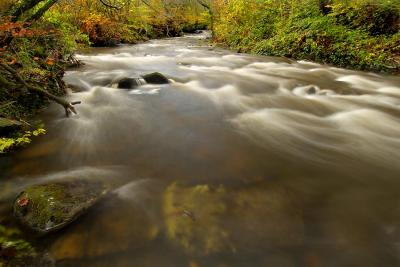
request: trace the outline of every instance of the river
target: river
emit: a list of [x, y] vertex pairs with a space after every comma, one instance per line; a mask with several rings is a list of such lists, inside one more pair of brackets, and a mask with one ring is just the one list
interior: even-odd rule
[[[58, 105], [53, 105], [39, 116], [46, 125], [47, 133], [22, 150], [2, 159], [0, 199], [3, 207], [25, 186], [55, 179], [73, 177], [102, 177], [122, 181], [126, 185], [115, 190], [115, 196], [101, 203], [69, 227], [49, 237], [34, 239], [38, 246], [52, 258], [52, 264], [59, 266], [130, 266], [246, 267], [255, 266], [278, 267], [301, 266], [313, 267], [346, 266], [400, 266], [400, 77], [353, 71], [302, 61], [237, 53], [208, 45], [205, 33], [112, 48], [94, 48], [78, 57], [86, 65], [66, 72], [65, 81], [80, 92], [69, 93], [69, 99], [83, 101], [77, 108], [78, 114], [67, 119]], [[125, 77], [135, 77], [152, 72], [164, 73], [172, 83], [164, 85], [144, 85], [131, 90], [117, 89], [110, 85]], [[9, 216], [6, 208], [2, 216]]]

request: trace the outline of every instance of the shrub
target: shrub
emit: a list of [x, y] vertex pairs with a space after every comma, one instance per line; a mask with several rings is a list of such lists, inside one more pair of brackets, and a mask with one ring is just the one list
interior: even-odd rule
[[400, 4], [392, 1], [384, 1], [364, 1], [350, 5], [341, 3], [339, 2], [331, 6], [332, 8], [332, 12], [331, 16], [334, 16], [337, 20], [337, 22], [343, 25], [348, 26], [354, 29], [359, 29], [367, 31], [370, 35], [395, 34], [400, 30]]
[[219, 7], [215, 30], [215, 40], [229, 45], [242, 51], [250, 51], [256, 53], [277, 56], [284, 56], [299, 59], [306, 59], [324, 63], [328, 63], [343, 67], [365, 70], [399, 72], [400, 66], [399, 28], [399, 6], [396, 1], [380, 0], [374, 3], [366, 0], [351, 1], [352, 5], [346, 5], [347, 0], [325, 1], [331, 3], [325, 11], [320, 6], [321, 1], [309, 0], [294, 1], [288, 0], [280, 1], [276, 0], [256, 1], [232, 0]]

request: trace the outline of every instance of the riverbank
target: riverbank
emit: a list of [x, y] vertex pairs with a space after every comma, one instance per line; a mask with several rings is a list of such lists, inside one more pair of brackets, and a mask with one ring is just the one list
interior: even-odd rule
[[282, 3], [282, 1], [271, 1], [264, 3], [257, 1], [244, 1], [240, 0], [217, 6], [214, 25], [214, 37], [216, 42], [224, 44], [240, 52], [274, 56], [281, 56], [301, 60], [307, 60], [350, 69], [396, 74], [400, 73], [400, 32], [400, 4], [396, 1], [360, 1], [347, 5], [339, 1], [320, 1], [320, 4], [304, 0], [293, 3]]
[[[22, 145], [29, 143], [32, 137], [44, 132], [42, 122], [33, 120], [34, 115], [49, 104], [49, 99], [56, 100], [67, 92], [62, 79], [66, 68], [71, 61], [74, 47], [63, 42], [67, 36], [53, 28], [48, 24], [41, 24], [33, 28], [28, 28], [22, 23], [3, 22], [1, 34], [2, 40], [0, 54], [1, 58], [0, 73], [0, 116], [3, 122], [0, 126], [0, 153], [4, 153]], [[11, 40], [7, 41], [7, 36], [11, 36]]]

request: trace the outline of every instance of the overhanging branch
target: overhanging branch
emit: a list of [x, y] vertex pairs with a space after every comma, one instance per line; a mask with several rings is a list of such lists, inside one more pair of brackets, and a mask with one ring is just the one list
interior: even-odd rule
[[109, 8], [117, 9], [118, 10], [122, 8], [123, 7], [117, 7], [109, 4], [104, 1], [106, 0], [99, 0], [103, 5]]
[[62, 106], [65, 110], [66, 115], [68, 118], [71, 113], [77, 114], [77, 112], [74, 106], [74, 105], [82, 103], [79, 101], [69, 102], [62, 98], [56, 96], [39, 87], [29, 84], [23, 79], [15, 69], [7, 65], [6, 63], [0, 62], [0, 67], [7, 71], [11, 74], [28, 90], [36, 93], [46, 97]]

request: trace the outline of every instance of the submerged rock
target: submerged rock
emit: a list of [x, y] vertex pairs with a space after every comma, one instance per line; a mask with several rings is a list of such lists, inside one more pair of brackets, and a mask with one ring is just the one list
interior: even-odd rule
[[113, 195], [103, 205], [96, 207], [90, 216], [86, 216], [83, 220], [69, 228], [53, 243], [49, 251], [52, 258], [57, 261], [76, 260], [85, 258], [92, 259], [106, 255], [124, 252], [145, 246], [158, 236], [159, 228], [152, 220], [147, 211], [134, 202], [116, 197]]
[[304, 236], [304, 225], [302, 212], [288, 191], [281, 187], [261, 186], [248, 187], [237, 189], [229, 189], [222, 186], [213, 189], [207, 185], [200, 185], [192, 187], [184, 187], [174, 183], [166, 189], [163, 206], [167, 234], [167, 238], [190, 254], [199, 255], [208, 255], [217, 253], [236, 252], [256, 253], [269, 248], [285, 248], [298, 246], [302, 244]]
[[19, 194], [15, 201], [13, 206], [14, 214], [19, 221], [24, 225], [38, 233], [44, 234], [55, 231], [67, 225], [76, 219], [97, 202], [109, 191], [106, 185], [102, 181], [79, 180], [71, 180], [69, 181], [60, 181], [47, 184], [36, 185], [29, 187]]
[[154, 72], [154, 73], [147, 74], [142, 76], [144, 80], [148, 83], [153, 84], [168, 84], [169, 82], [169, 80], [162, 74], [158, 72]]

